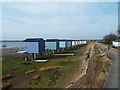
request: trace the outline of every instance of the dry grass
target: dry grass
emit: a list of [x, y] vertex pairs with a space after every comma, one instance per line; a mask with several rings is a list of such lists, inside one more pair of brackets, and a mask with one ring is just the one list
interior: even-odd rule
[[35, 72], [37, 70], [34, 69], [32, 70], [26, 71], [25, 74], [29, 74]]
[[10, 78], [12, 78], [12, 76], [13, 75], [10, 74], [0, 77], [0, 81], [1, 79], [4, 80]]
[[35, 75], [31, 78], [34, 80], [36, 80], [40, 79], [40, 75]]
[[9, 69], [14, 70], [18, 69], [16, 68], [18, 67], [12, 67]]
[[8, 88], [12, 85], [8, 82], [3, 82], [2, 84], [2, 88]]
[[63, 67], [61, 66], [51, 66], [47, 67], [45, 67], [38, 69], [42, 72], [52, 70], [57, 69]]
[[104, 81], [106, 77], [106, 74], [103, 72], [101, 72], [96, 79], [95, 83], [96, 82], [95, 88], [96, 86], [96, 88], [103, 87]]

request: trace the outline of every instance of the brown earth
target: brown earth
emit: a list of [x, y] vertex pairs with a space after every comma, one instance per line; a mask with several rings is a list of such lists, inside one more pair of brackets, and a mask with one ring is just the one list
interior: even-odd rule
[[109, 59], [106, 59], [106, 57], [101, 57], [100, 54], [99, 47], [95, 44], [97, 43], [93, 43], [90, 45], [89, 46], [87, 50], [87, 53], [90, 53], [90, 58], [86, 59], [88, 60], [88, 66], [86, 74], [82, 77], [80, 77], [80, 78], [76, 83], [71, 86], [71, 88], [102, 88], [106, 77], [107, 75], [107, 73], [103, 71], [105, 67], [103, 67], [105, 62]]

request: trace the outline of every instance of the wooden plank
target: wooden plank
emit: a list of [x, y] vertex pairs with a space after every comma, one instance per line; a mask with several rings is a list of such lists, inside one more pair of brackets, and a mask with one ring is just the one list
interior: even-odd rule
[[19, 51], [16, 53], [26, 53], [26, 51]]
[[52, 54], [55, 55], [65, 55], [70, 56], [68, 55], [73, 56], [76, 54]]
[[49, 60], [34, 60], [34, 62], [47, 62]]

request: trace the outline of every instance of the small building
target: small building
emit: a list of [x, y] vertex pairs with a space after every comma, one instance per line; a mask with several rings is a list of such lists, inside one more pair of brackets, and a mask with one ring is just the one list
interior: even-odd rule
[[76, 41], [78, 42], [78, 45], [80, 45], [80, 40]]
[[80, 46], [82, 43], [82, 41], [80, 41]]
[[80, 44], [83, 45], [84, 45], [84, 40], [80, 40]]
[[84, 44], [87, 44], [87, 41], [83, 41]]
[[72, 40], [72, 46], [75, 46], [76, 44], [75, 40]]
[[61, 40], [63, 39], [59, 40], [59, 48], [66, 48], [67, 46], [67, 40]]
[[75, 41], [75, 45], [77, 46], [78, 45], [78, 41], [76, 39]]
[[26, 52], [29, 53], [37, 53], [35, 54], [40, 53], [46, 52], [45, 51], [45, 43], [44, 39], [40, 38], [29, 38], [25, 40], [22, 42], [26, 42]]
[[46, 39], [45, 45], [46, 47], [46, 49], [51, 50], [55, 50], [59, 49], [59, 40], [57, 39]]
[[67, 42], [67, 47], [71, 47], [72, 45], [72, 41], [70, 40], [65, 41]]

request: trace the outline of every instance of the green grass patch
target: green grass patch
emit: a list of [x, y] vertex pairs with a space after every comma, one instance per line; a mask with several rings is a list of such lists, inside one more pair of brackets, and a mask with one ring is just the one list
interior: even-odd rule
[[[37, 75], [38, 74], [39, 74], [41, 78], [37, 80], [33, 80], [31, 79], [26, 83], [21, 86], [21, 83], [20, 86], [17, 88], [21, 87], [26, 88], [44, 88], [51, 87], [49, 88], [54, 87], [65, 87], [65, 85], [67, 85], [69, 80], [74, 74], [78, 69], [80, 64], [80, 55], [82, 55], [82, 53], [83, 53], [86, 46], [83, 46], [79, 47], [75, 47], [73, 50], [73, 48], [69, 50], [65, 50], [65, 52], [59, 52], [61, 53], [74, 52], [75, 56], [61, 56], [47, 55], [43, 54], [43, 56], [39, 55], [37, 56], [43, 59], [48, 59], [48, 62], [44, 63], [38, 63], [32, 62], [32, 63], [30, 61], [25, 61], [24, 58], [25, 55], [21, 55], [17, 57], [17, 56], [15, 57], [3, 58], [2, 75], [12, 74], [15, 75], [20, 74], [18, 75], [22, 74], [21, 75], [27, 71], [35, 69], [35, 70], [38, 71]], [[39, 70], [39, 69], [43, 67], [47, 67], [49, 66], [62, 66], [61, 68], [53, 70], [43, 72], [39, 72]], [[10, 69], [10, 67], [17, 67], [17, 69], [15, 71]], [[30, 63], [32, 64], [28, 65], [25, 65], [22, 63]], [[22, 75], [21, 78], [18, 79], [22, 79]], [[26, 80], [28, 79], [27, 77]], [[32, 78], [32, 75], [31, 76]], [[17, 76], [16, 77], [17, 79]]]

